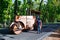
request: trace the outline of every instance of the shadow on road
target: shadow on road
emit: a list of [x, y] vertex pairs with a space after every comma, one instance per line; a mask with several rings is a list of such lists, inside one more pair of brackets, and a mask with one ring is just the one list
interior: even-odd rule
[[10, 32], [8, 28], [4, 28], [0, 29], [0, 34], [10, 34]]
[[[5, 38], [13, 38], [15, 37], [7, 36], [8, 35], [12, 35], [8, 28], [3, 28], [1, 29], [0, 30], [0, 40], [5, 40]], [[2, 36], [1, 37], [1, 35], [2, 35]]]

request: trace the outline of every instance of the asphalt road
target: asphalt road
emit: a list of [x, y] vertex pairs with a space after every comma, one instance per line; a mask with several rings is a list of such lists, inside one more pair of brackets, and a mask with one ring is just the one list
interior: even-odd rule
[[37, 31], [35, 31], [23, 32], [22, 33], [18, 35], [10, 34], [9, 29], [4, 28], [0, 29], [0, 40], [43, 40], [43, 38], [48, 36], [49, 35], [53, 33], [53, 31], [54, 31], [59, 27], [45, 27], [43, 28], [42, 29], [42, 33], [38, 34], [37, 35]]

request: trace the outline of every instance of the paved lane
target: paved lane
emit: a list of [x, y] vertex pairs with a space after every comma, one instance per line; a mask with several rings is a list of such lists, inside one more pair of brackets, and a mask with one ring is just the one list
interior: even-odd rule
[[45, 37], [46, 37], [51, 34], [54, 32], [52, 31], [54, 31], [58, 28], [56, 27], [46, 27], [42, 28], [42, 33], [38, 34], [37, 35], [37, 31], [35, 31], [23, 32], [21, 34], [17, 35], [10, 34], [9, 30], [7, 29], [0, 29], [0, 40], [41, 40]]
[[[42, 38], [47, 36], [51, 34], [53, 32], [43, 32], [39, 34], [38, 35], [35, 31], [31, 31], [29, 32], [22, 32], [21, 34], [17, 35], [9, 35], [11, 34], [4, 35], [6, 34], [2, 35], [0, 33], [0, 40], [2, 39], [7, 40], [37, 40], [42, 39]], [[46, 34], [48, 35], [45, 35]]]

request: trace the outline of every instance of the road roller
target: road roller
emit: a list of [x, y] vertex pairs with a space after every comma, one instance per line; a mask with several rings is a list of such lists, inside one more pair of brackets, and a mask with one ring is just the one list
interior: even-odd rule
[[15, 34], [19, 34], [24, 30], [28, 30], [26, 31], [33, 30], [34, 29], [34, 25], [36, 21], [36, 17], [34, 16], [16, 16], [15, 19], [15, 21], [11, 23], [10, 27], [10, 31]]
[[27, 11], [26, 16], [21, 15], [23, 16], [20, 15], [16, 15], [15, 18], [14, 22], [12, 22], [9, 28], [11, 32], [15, 34], [19, 34], [23, 31], [25, 30], [26, 31], [33, 30], [37, 30], [37, 23], [36, 16], [40, 16], [40, 11], [32, 10], [28, 11], [30, 12]]

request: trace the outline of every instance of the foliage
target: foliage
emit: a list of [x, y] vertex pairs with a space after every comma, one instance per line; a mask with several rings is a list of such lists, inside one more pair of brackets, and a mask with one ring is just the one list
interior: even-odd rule
[[[14, 16], [16, 13], [17, 15], [26, 15], [28, 7], [29, 9], [37, 10], [40, 11], [41, 14], [40, 14], [40, 17], [42, 21], [45, 23], [53, 22], [54, 23], [54, 22], [57, 22], [58, 20], [60, 20], [60, 0], [47, 0], [46, 4], [44, 3], [44, 0], [22, 0], [22, 1], [21, 0], [15, 0], [14, 3], [12, 3], [13, 0], [0, 0], [0, 23], [3, 23], [4, 24], [6, 23], [6, 24], [8, 24], [14, 20]], [[22, 2], [22, 1], [24, 1]], [[17, 2], [15, 3], [15, 2]], [[17, 3], [17, 4], [16, 4]]]

